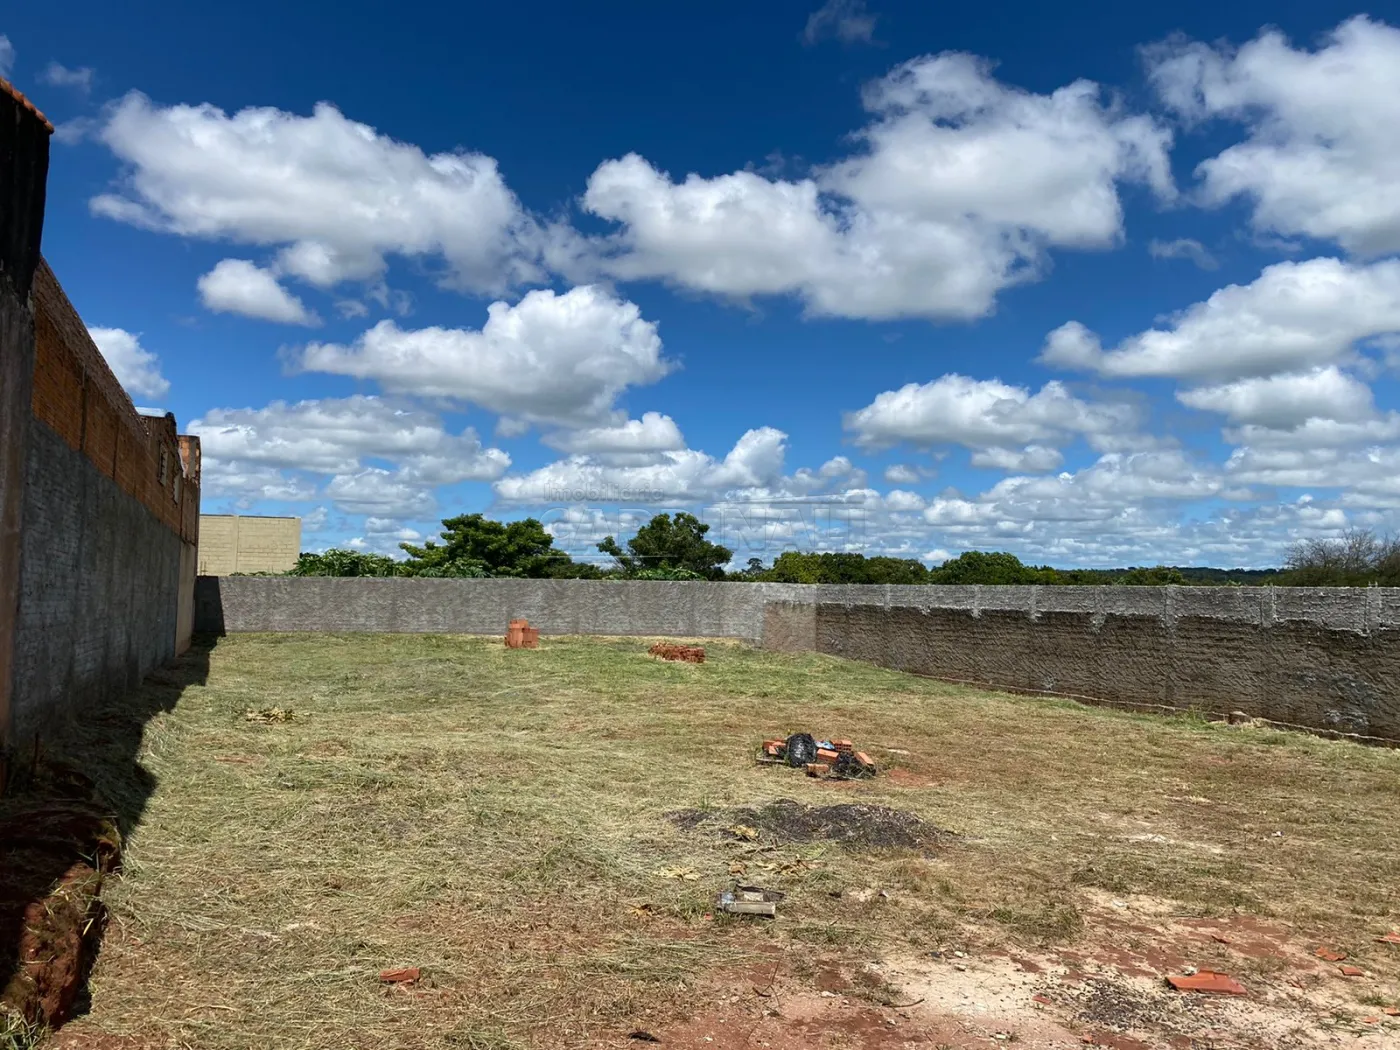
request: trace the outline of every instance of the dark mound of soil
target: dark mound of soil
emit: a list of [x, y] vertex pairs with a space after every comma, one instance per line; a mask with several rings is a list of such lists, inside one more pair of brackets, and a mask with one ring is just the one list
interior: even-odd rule
[[746, 807], [711, 811], [688, 809], [666, 814], [673, 824], [685, 830], [709, 829], [743, 838], [730, 829], [738, 827], [756, 829], [761, 839], [776, 842], [832, 841], [854, 849], [930, 849], [951, 834], [925, 822], [913, 814], [878, 805], [848, 804], [808, 806], [791, 799], [780, 799], [758, 808]]

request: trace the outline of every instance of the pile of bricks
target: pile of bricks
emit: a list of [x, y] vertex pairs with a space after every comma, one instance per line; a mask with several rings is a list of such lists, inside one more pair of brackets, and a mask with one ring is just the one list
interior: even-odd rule
[[[801, 738], [801, 733], [785, 739], [776, 738], [763, 741], [761, 761], [774, 764], [802, 765], [808, 775], [816, 778], [835, 777], [843, 779], [854, 779], [875, 776], [877, 766], [867, 753], [855, 750], [853, 742], [846, 740], [816, 740], [815, 760], [806, 762], [790, 751], [793, 742]], [[808, 740], [806, 746], [811, 747], [812, 740]]]
[[649, 649], [649, 654], [668, 660], [695, 663], [705, 663], [705, 651], [703, 647], [697, 646], [689, 646], [667, 643], [657, 643]]
[[529, 626], [528, 620], [523, 618], [509, 620], [505, 643], [508, 648], [522, 648], [533, 649], [538, 647], [539, 630]]

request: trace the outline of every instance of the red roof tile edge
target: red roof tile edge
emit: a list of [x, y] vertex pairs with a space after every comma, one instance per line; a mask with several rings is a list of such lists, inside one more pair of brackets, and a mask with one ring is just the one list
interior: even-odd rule
[[34, 115], [43, 125], [51, 135], [54, 131], [54, 126], [32, 102], [10, 82], [0, 76], [0, 91], [8, 95], [15, 101]]

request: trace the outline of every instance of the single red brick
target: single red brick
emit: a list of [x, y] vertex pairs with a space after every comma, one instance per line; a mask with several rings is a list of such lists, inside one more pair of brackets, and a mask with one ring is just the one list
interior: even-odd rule
[[839, 757], [838, 751], [822, 748], [818, 748], [817, 753], [818, 759], [833, 762]]
[[1342, 975], [1348, 977], [1360, 977], [1365, 975], [1364, 971], [1357, 967], [1349, 965], [1344, 965], [1339, 968]]
[[1347, 958], [1347, 953], [1339, 950], [1328, 948], [1324, 946], [1316, 949], [1314, 953], [1317, 957], [1330, 962], [1339, 962]]
[[846, 740], [833, 740], [831, 742], [833, 747], [838, 751], [852, 751], [854, 746], [852, 741]]
[[854, 757], [862, 766], [874, 768], [875, 764], [871, 758], [865, 752], [855, 752]]
[[381, 981], [387, 983], [408, 983], [418, 981], [421, 975], [420, 968], [415, 966], [402, 968], [381, 970], [379, 977]]
[[831, 767], [824, 763], [814, 763], [807, 764], [806, 769], [807, 775], [813, 777], [823, 777], [829, 774]]
[[1208, 970], [1202, 970], [1193, 975], [1168, 975], [1166, 979], [1178, 991], [1192, 991], [1240, 995], [1246, 994], [1245, 988], [1232, 978], [1225, 974]]

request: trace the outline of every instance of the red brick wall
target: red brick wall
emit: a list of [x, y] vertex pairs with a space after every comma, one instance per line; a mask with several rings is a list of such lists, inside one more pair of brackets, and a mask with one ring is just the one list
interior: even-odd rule
[[55, 431], [72, 449], [80, 451], [104, 474], [114, 480], [120, 488], [140, 501], [164, 524], [188, 543], [197, 543], [199, 504], [198, 438], [178, 435], [172, 419], [140, 416], [91, 339], [84, 324], [46, 263], [40, 262], [33, 283], [36, 355], [32, 404], [34, 416]]

